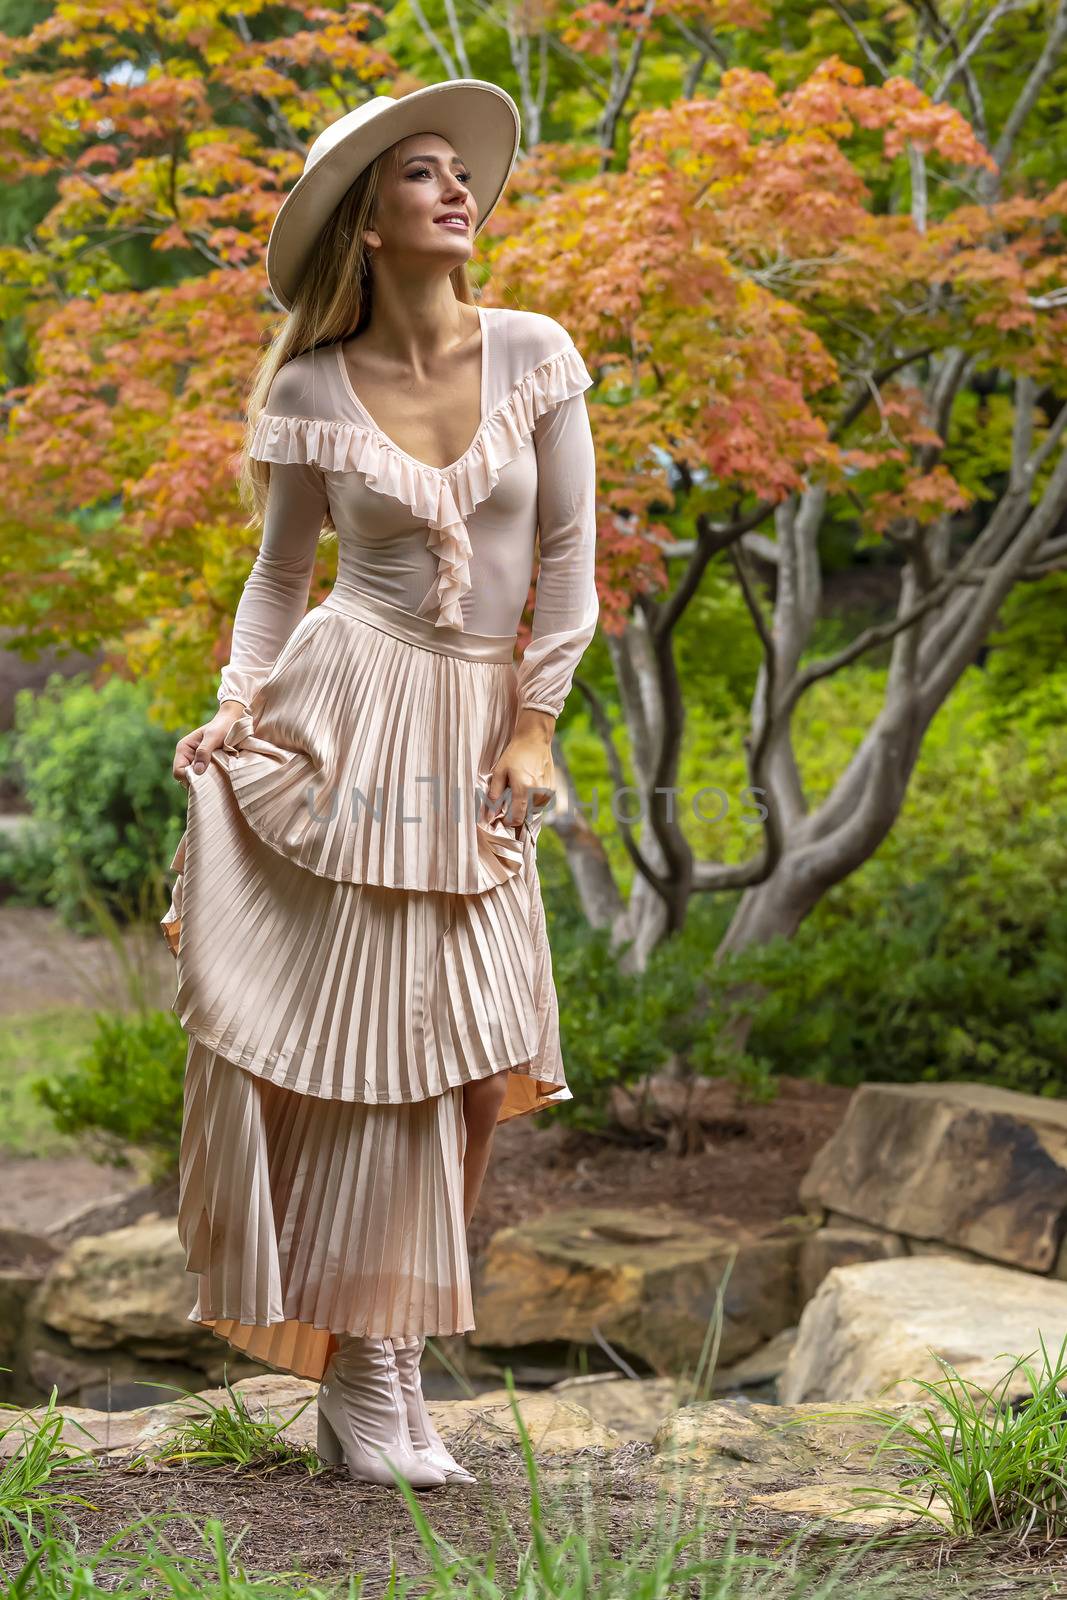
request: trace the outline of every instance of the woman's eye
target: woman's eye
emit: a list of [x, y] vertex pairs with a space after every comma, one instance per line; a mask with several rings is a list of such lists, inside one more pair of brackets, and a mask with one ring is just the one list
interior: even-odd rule
[[[413, 169], [413, 175], [432, 175], [431, 169], [425, 166], [421, 166]], [[469, 171], [463, 170], [456, 175], [466, 184], [469, 185], [472, 175]]]

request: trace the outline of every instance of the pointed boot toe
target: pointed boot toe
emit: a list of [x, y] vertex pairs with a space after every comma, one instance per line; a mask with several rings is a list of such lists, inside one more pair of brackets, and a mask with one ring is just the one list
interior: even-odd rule
[[452, 1456], [434, 1425], [429, 1413], [422, 1388], [420, 1363], [426, 1336], [402, 1336], [391, 1340], [405, 1404], [410, 1438], [416, 1454], [443, 1472], [448, 1483], [478, 1483], [477, 1478]]

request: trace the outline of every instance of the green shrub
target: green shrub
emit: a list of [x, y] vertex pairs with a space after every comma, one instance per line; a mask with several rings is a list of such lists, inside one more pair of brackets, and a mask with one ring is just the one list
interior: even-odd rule
[[[161, 916], [166, 907], [166, 870], [184, 826], [187, 796], [170, 774], [176, 735], [148, 721], [149, 690], [114, 677], [98, 690], [82, 676], [64, 680], [55, 674], [39, 694], [24, 689], [16, 697], [16, 756], [35, 823], [42, 831], [53, 856], [51, 878], [45, 896], [68, 926], [83, 928], [94, 925], [84, 911], [86, 889], [95, 891], [113, 913], [122, 918]], [[5, 853], [3, 858], [9, 882], [22, 894], [40, 882], [40, 840], [29, 845], [30, 855]]]
[[594, 1130], [607, 1120], [612, 1084], [631, 1085], [679, 1055], [701, 1075], [727, 1074], [751, 1089], [763, 1073], [754, 1059], [723, 1047], [720, 1018], [709, 1014], [704, 1001], [706, 967], [730, 913], [724, 902], [697, 901], [685, 930], [655, 947], [643, 972], [633, 974], [622, 969], [627, 946], [612, 951], [608, 929], [588, 930], [567, 872], [562, 845], [554, 835], [543, 831], [538, 848], [541, 881], [551, 942], [553, 973], [559, 1001], [561, 1046], [573, 1099], [555, 1113], [570, 1125]]
[[9, 791], [18, 792], [21, 788], [22, 777], [15, 753], [15, 735], [13, 729], [2, 729], [0, 733], [0, 794]]
[[55, 849], [49, 831], [30, 818], [14, 829], [0, 829], [0, 900], [14, 905], [38, 906], [48, 904], [55, 872]]
[[52, 1112], [59, 1132], [90, 1135], [96, 1159], [120, 1166], [129, 1164], [123, 1146], [134, 1145], [149, 1153], [153, 1179], [169, 1177], [177, 1167], [182, 1119], [184, 1071], [188, 1039], [172, 1011], [143, 1011], [134, 1014], [96, 1012], [96, 1036], [83, 1058], [71, 1070], [33, 1081], [33, 1094]]
[[839, 1082], [981, 1080], [1025, 1092], [1058, 1097], [1067, 1085], [1067, 1016], [1061, 1003], [1067, 980], [1067, 860], [1062, 819], [1020, 825], [1010, 845], [975, 858], [963, 850], [910, 884], [892, 863], [869, 863], [865, 919], [850, 917], [846, 884], [789, 940], [779, 940], [726, 962], [709, 979], [723, 1001], [732, 984], [751, 981], [767, 986], [764, 999], [732, 1008], [753, 1018], [747, 1047], [774, 1062], [776, 1070]]
[[1067, 594], [1067, 572], [1049, 573], [1039, 584], [1025, 584], [1008, 595], [1000, 608], [997, 625], [990, 637], [991, 647], [981, 675], [982, 699], [985, 709], [984, 725], [990, 737], [1027, 728], [1036, 734], [1049, 728], [1062, 728], [1067, 720], [1067, 678], [1063, 658], [1063, 615]]

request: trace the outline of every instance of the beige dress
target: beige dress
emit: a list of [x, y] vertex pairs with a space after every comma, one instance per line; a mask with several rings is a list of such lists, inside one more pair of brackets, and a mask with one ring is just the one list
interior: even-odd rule
[[[544, 808], [532, 807], [522, 827], [484, 819], [479, 804], [524, 705], [559, 714], [599, 615], [595, 583], [595, 457], [584, 390], [593, 382], [566, 329], [540, 313], [481, 306], [481, 424], [465, 453], [445, 469], [420, 463], [383, 434], [355, 395], [339, 343], [298, 356], [279, 371], [254, 431], [252, 454], [272, 464], [262, 543], [235, 614], [231, 655], [217, 694], [245, 706], [203, 774], [189, 776], [187, 825], [171, 865], [177, 874], [162, 930], [177, 959], [176, 1011], [188, 1036], [178, 1227], [198, 1292], [190, 1316], [258, 1361], [319, 1378], [341, 1332], [376, 1336], [461, 1333], [475, 1327], [462, 1205], [463, 1083], [507, 1070], [500, 1121], [569, 1099], [535, 851]], [[324, 513], [329, 508], [338, 534], [338, 578], [322, 604], [306, 609]], [[538, 568], [531, 643], [515, 661], [516, 630], [530, 587], [536, 545]]]

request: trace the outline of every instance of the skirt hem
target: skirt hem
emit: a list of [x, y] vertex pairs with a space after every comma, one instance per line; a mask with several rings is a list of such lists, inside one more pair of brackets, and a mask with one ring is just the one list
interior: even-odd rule
[[[237, 1328], [278, 1328], [298, 1322], [302, 1326], [315, 1332], [334, 1335], [343, 1334], [358, 1337], [410, 1337], [406, 1332], [395, 1335], [371, 1335], [368, 1330], [334, 1326], [292, 1318], [279, 1318], [253, 1321], [221, 1315], [214, 1317], [199, 1317], [189, 1314], [186, 1320], [194, 1325], [208, 1329], [222, 1339], [228, 1336], [218, 1332], [217, 1324], [225, 1322], [233, 1325]], [[472, 1321], [459, 1328], [422, 1328], [419, 1333], [432, 1337], [447, 1337], [458, 1336], [476, 1329], [476, 1323]]]
[[[343, 1092], [324, 1094], [283, 1082], [254, 1062], [228, 1055], [211, 1035], [189, 1026], [182, 1022], [183, 1032], [222, 1059], [262, 1080], [297, 1094], [306, 1094], [314, 1098], [371, 1106], [396, 1105], [416, 1105], [471, 1082], [477, 1082], [505, 1071], [538, 1084], [548, 1084], [550, 1092], [538, 1095], [536, 1100], [528, 1106], [518, 1108], [505, 1101], [499, 1122], [539, 1110], [548, 1105], [559, 1105], [574, 1098], [567, 1083], [542, 1078], [534, 1070], [525, 1070], [529, 1064], [525, 1061], [501, 1063], [433, 1089], [422, 1095], [401, 1095], [382, 1098]], [[341, 1084], [342, 1091], [349, 1086]]]
[[[314, 1325], [314, 1332], [326, 1338], [325, 1350], [317, 1348], [299, 1355], [294, 1352], [287, 1360], [280, 1353], [275, 1358], [263, 1353], [253, 1353], [240, 1339], [240, 1329], [283, 1328], [283, 1323], [239, 1323], [234, 1319], [200, 1319], [189, 1317], [191, 1323], [208, 1331], [216, 1338], [229, 1345], [237, 1355], [274, 1370], [321, 1383], [339, 1332], [352, 1334], [356, 1337], [376, 1337], [357, 1330], [334, 1330]], [[420, 1334], [433, 1338], [460, 1336], [475, 1330], [472, 1322], [465, 1327], [454, 1329], [428, 1328], [419, 1330]], [[228, 1323], [228, 1332], [216, 1325], [216, 1321]], [[312, 1324], [300, 1324], [310, 1329]], [[400, 1337], [411, 1337], [405, 1332]]]

